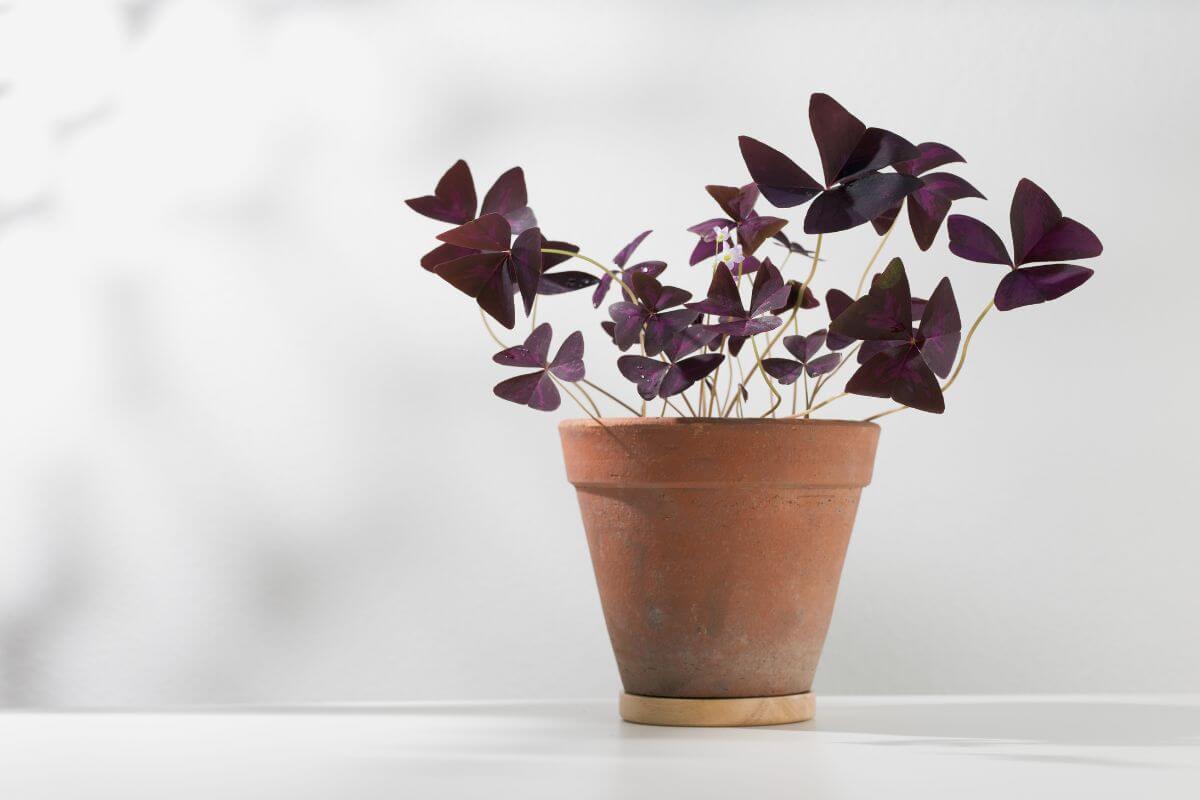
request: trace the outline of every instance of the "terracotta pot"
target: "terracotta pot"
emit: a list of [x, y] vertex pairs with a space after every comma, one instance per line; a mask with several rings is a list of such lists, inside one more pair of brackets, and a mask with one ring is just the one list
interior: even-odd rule
[[568, 420], [559, 425], [569, 480], [576, 488], [606, 622], [625, 692], [620, 709], [627, 720], [660, 724], [763, 724], [806, 719], [812, 715], [811, 685], [827, 630], [862, 487], [870, 482], [879, 428], [873, 423], [798, 419], [738, 420], [634, 418], [604, 421], [604, 428], [590, 420]]

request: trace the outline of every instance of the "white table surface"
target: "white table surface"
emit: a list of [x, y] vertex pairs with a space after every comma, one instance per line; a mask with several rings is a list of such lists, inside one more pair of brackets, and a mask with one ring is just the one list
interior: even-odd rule
[[350, 798], [657, 798], [954, 798], [958, 800], [989, 798], [1200, 798], [1200, 697], [946, 697], [818, 698], [818, 717], [809, 723], [756, 729], [672, 729], [632, 725], [617, 720], [615, 701], [455, 703], [121, 712], [0, 712], [0, 799], [15, 800], [50, 798], [260, 799]]

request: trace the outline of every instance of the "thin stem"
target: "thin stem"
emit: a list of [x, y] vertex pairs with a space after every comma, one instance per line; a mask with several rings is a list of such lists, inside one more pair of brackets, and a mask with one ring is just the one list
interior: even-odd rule
[[502, 349], [507, 349], [508, 347], [495, 333], [488, 321], [486, 313], [480, 307], [480, 317], [487, 332], [496, 344]]
[[[807, 369], [806, 367], [802, 373], [804, 387], [805, 401], [805, 417], [807, 418], [812, 402], [809, 387]], [[796, 415], [796, 411], [793, 407], [793, 416]]]
[[574, 401], [585, 413], [588, 416], [598, 423], [604, 426], [599, 417], [595, 415], [584, 405], [582, 401], [571, 392], [564, 383], [557, 378], [551, 373], [547, 372], [556, 385]]
[[[717, 409], [732, 407], [731, 394], [733, 390], [734, 379], [732, 365], [729, 370], [729, 380], [725, 395]], [[740, 377], [739, 388], [736, 395], [732, 395], [734, 399], [741, 394], [741, 386], [744, 385], [744, 368], [740, 359], [740, 350], [738, 355], [735, 359]]]
[[664, 398], [664, 405], [669, 407], [677, 413], [680, 418], [686, 416], [675, 404], [670, 402], [668, 398]]
[[586, 379], [581, 379], [580, 382], [602, 394], [623, 407], [637, 417], [642, 415], [635, 409], [601, 387]]
[[[769, 410], [762, 415], [764, 418], [769, 415], [773, 416], [777, 408], [782, 402], [782, 397], [775, 388], [767, 374], [763, 371], [763, 379], [775, 399], [774, 403]], [[757, 344], [751, 336], [750, 340], [758, 362], [761, 363], [762, 357], [758, 349]]]
[[855, 299], [861, 297], [863, 288], [867, 277], [896, 225], [896, 221], [893, 219], [893, 223], [883, 235], [874, 253], [864, 269], [857, 286], [855, 294]]
[[694, 418], [698, 416], [689, 399], [687, 398], [686, 393], [680, 393], [680, 395], [684, 401], [688, 409], [691, 413]]
[[[941, 390], [944, 394], [955, 382], [965, 363], [970, 343], [976, 331], [985, 317], [994, 307], [994, 300], [987, 304], [971, 326], [963, 342], [963, 346], [956, 366], [946, 383], [942, 385]], [[873, 421], [881, 418], [907, 409], [909, 407], [901, 405], [866, 418], [862, 421]]]
[[844, 354], [842, 358], [834, 369], [819, 378], [814, 386], [810, 402], [815, 402], [817, 396], [819, 392], [838, 371], [847, 363], [848, 363], [861, 347], [862, 343], [860, 342]]
[[[802, 303], [808, 286], [815, 274], [819, 260], [823, 238], [823, 234], [818, 234], [811, 267], [805, 281], [801, 284], [797, 304], [793, 309], [789, 318], [773, 337], [768, 342], [765, 349], [747, 374], [746, 379], [752, 379], [755, 372], [760, 369], [762, 360], [771, 350], [786, 331], [787, 327], [793, 322]], [[731, 409], [727, 408], [721, 416], [728, 416]]]
[[984, 318], [994, 307], [994, 300], [988, 303], [969, 329], [963, 344], [963, 348], [957, 365], [947, 382], [941, 387], [944, 393], [954, 383], [962, 369], [965, 362], [969, 346], [976, 331]]
[[595, 412], [597, 417], [603, 416], [603, 415], [595, 401], [586, 391], [583, 387], [577, 384], [576, 389], [588, 400]]
[[659, 417], [665, 417], [666, 412], [668, 405], [668, 400], [664, 398], [662, 407], [660, 411]]
[[848, 396], [848, 392], [842, 392], [812, 406], [806, 410], [806, 417], [813, 412], [841, 398]]

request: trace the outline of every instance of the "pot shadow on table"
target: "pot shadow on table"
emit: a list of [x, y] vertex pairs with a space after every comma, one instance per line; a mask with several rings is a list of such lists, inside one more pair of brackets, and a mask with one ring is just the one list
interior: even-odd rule
[[[924, 698], [910, 702], [869, 702], [818, 707], [817, 718], [808, 722], [760, 729], [799, 735], [814, 732], [881, 737], [850, 742], [862, 746], [895, 748], [931, 746], [994, 759], [1134, 767], [1150, 766], [1105, 754], [1089, 754], [1086, 748], [1200, 747], [1200, 707], [1165, 702], [1108, 700], [1094, 697], [1079, 701], [1048, 699], [1044, 700], [946, 701]], [[1013, 745], [1032, 745], [1078, 749], [1068, 754], [1013, 752]]]

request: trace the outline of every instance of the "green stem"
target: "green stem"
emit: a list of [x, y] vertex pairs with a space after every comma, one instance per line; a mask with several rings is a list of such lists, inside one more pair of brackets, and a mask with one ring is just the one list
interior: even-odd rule
[[[766, 357], [774, 346], [786, 331], [795, 318], [799, 309], [802, 305], [804, 296], [808, 286], [815, 274], [819, 260], [823, 238], [823, 234], [818, 234], [810, 271], [800, 287], [797, 304], [792, 310], [790, 317], [767, 344], [765, 349], [747, 374], [746, 379], [752, 379], [755, 372], [761, 369], [762, 359]], [[722, 415], [727, 417], [732, 408], [726, 408]]]
[[581, 379], [580, 382], [602, 394], [626, 409], [636, 416], [642, 416], [638, 411], [601, 387], [586, 379]]
[[890, 235], [896, 224], [895, 219], [893, 223], [883, 235], [874, 253], [864, 269], [857, 286], [855, 294], [855, 299], [861, 297], [864, 284], [874, 264], [878, 258]]
[[686, 406], [691, 413], [694, 418], [698, 416], [689, 399], [687, 398], [686, 393], [680, 393], [680, 397], [684, 400]]
[[814, 386], [810, 402], [815, 402], [817, 396], [820, 391], [835, 374], [847, 363], [848, 363], [861, 347], [861, 342], [844, 354], [842, 358], [834, 369], [819, 378]]
[[[597, 417], [601, 417], [603, 415], [598, 406], [593, 399], [582, 386], [577, 384], [576, 388], [591, 405], [594, 410]], [[553, 373], [547, 372], [548, 375]]]
[[[782, 397], [775, 388], [767, 374], [763, 371], [763, 379], [775, 399], [774, 403], [768, 411], [763, 413], [761, 417], [773, 416], [776, 410], [782, 402]], [[750, 341], [754, 350], [758, 362], [761, 363], [762, 357], [756, 343], [751, 336]]]
[[550, 376], [553, 382], [579, 406], [583, 410], [585, 414], [591, 418], [603, 427], [603, 424], [598, 416], [594, 415], [566, 386], [566, 385], [557, 378], [550, 372], [545, 373]]
[[507, 349], [509, 346], [504, 343], [495, 333], [488, 321], [486, 313], [480, 307], [480, 317], [487, 332], [496, 344], [502, 349]]

